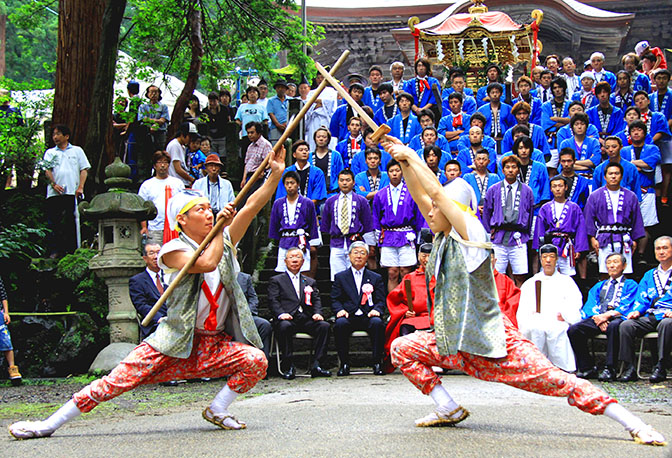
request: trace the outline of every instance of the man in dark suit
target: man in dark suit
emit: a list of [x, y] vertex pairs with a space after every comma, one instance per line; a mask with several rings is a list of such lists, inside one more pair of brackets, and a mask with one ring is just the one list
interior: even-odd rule
[[238, 272], [237, 280], [243, 291], [248, 302], [249, 307], [253, 317], [254, 322], [263, 344], [263, 350], [266, 356], [267, 360], [270, 360], [271, 338], [272, 334], [272, 326], [268, 320], [258, 316], [258, 308], [259, 300], [252, 283], [252, 279], [250, 275], [243, 272]]
[[331, 377], [331, 372], [325, 370], [320, 367], [320, 362], [326, 352], [330, 325], [323, 319], [320, 296], [315, 280], [301, 274], [300, 270], [304, 261], [302, 249], [294, 247], [287, 250], [285, 257], [287, 271], [270, 278], [268, 286], [269, 306], [275, 317], [275, 331], [281, 349], [282, 361], [280, 370], [282, 378], [290, 380], [295, 378], [296, 370], [293, 361], [293, 337], [298, 332], [305, 332], [309, 334], [315, 339], [314, 348], [314, 358], [311, 377]]
[[384, 311], [387, 292], [381, 276], [365, 267], [368, 259], [368, 245], [363, 242], [354, 242], [349, 249], [350, 268], [337, 274], [331, 291], [332, 309], [336, 314], [336, 320], [334, 330], [336, 345], [341, 364], [337, 376], [346, 376], [350, 374], [349, 348], [349, 338], [354, 330], [366, 330], [372, 340], [373, 370], [374, 375], [384, 375], [381, 363], [385, 334], [385, 324], [382, 317]]
[[[165, 288], [162, 279], [161, 272], [157, 263], [157, 257], [161, 247], [157, 244], [149, 243], [143, 247], [143, 258], [146, 264], [145, 270], [129, 279], [129, 291], [132, 302], [137, 312], [143, 319], [160, 297]], [[144, 326], [140, 325], [140, 336], [142, 340], [154, 332], [159, 323], [165, 316], [168, 311], [165, 302], [154, 316], [150, 326]]]

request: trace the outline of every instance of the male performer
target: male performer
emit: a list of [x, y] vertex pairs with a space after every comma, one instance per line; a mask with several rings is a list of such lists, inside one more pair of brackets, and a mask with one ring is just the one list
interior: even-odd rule
[[467, 87], [464, 75], [461, 71], [451, 71], [450, 78], [451, 86], [443, 89], [442, 94], [442, 112], [446, 113], [451, 110], [449, 109], [450, 96], [454, 93], [461, 96], [462, 110], [467, 114], [471, 115], [477, 111], [478, 105], [474, 97], [473, 90]]
[[447, 161], [444, 161], [443, 153], [438, 146], [430, 144], [422, 150], [422, 155], [423, 159], [432, 172], [436, 175], [442, 185], [448, 184], [449, 180], [444, 170], [441, 169], [440, 164], [445, 163], [444, 168], [450, 163], [457, 163], [459, 170], [456, 176], [460, 177], [461, 171], [461, 164], [457, 161], [451, 159]]
[[[543, 163], [532, 160], [531, 155], [533, 151], [533, 145], [531, 139], [523, 136], [516, 139], [513, 146], [513, 152], [520, 160], [518, 180], [531, 188], [534, 194], [535, 199], [534, 214], [537, 215], [541, 206], [544, 203], [551, 200], [551, 196], [548, 171], [546, 167]], [[504, 178], [505, 173], [503, 172], [499, 175]]]
[[[441, 86], [437, 79], [432, 76], [431, 64], [427, 58], [421, 58], [416, 61], [414, 66], [415, 72], [415, 77], [409, 80], [404, 83], [404, 92], [410, 94], [413, 99], [411, 110], [417, 115], [423, 110], [432, 108], [437, 102], [434, 93], [434, 84], [439, 90]], [[396, 94], [398, 99], [400, 94]]]
[[637, 374], [634, 367], [635, 355], [635, 338], [641, 337], [650, 332], [658, 332], [658, 346], [657, 361], [649, 381], [653, 383], [658, 383], [667, 379], [667, 369], [672, 368], [671, 352], [672, 348], [672, 292], [670, 288], [672, 280], [672, 237], [662, 236], [655, 240], [654, 245], [655, 256], [660, 266], [648, 271], [640, 282], [637, 297], [632, 309], [620, 327], [620, 350], [619, 359], [625, 363], [624, 371], [618, 380], [624, 382], [637, 381]]
[[393, 89], [391, 83], [382, 83], [378, 89], [378, 95], [381, 101], [380, 106], [374, 114], [374, 122], [379, 125], [388, 124], [397, 113], [397, 109], [398, 109], [396, 101], [393, 95]]
[[581, 90], [574, 93], [571, 97], [571, 101], [581, 103], [587, 110], [598, 105], [598, 100], [595, 96], [594, 85], [595, 87], [595, 79], [592, 72], [586, 71], [581, 74]]
[[623, 158], [637, 167], [639, 174], [638, 180], [641, 190], [640, 207], [646, 232], [646, 236], [640, 241], [638, 248], [639, 262], [645, 263], [643, 256], [647, 246], [651, 231], [651, 227], [659, 223], [656, 206], [655, 181], [655, 171], [661, 160], [661, 153], [657, 145], [649, 144], [645, 144], [647, 133], [647, 125], [639, 119], [631, 123], [628, 128], [631, 141], [631, 145], [625, 147], [620, 151]]
[[603, 81], [596, 85], [595, 90], [595, 95], [598, 100], [598, 105], [586, 111], [591, 124], [598, 128], [600, 144], [603, 146], [606, 138], [611, 135], [616, 135], [622, 131], [624, 127], [624, 115], [622, 111], [610, 103], [611, 88], [607, 82]]
[[524, 126], [527, 130], [526, 136], [530, 137], [533, 141], [534, 147], [550, 157], [551, 154], [549, 144], [543, 129], [540, 125], [530, 122], [530, 116], [531, 110], [530, 105], [526, 102], [517, 102], [512, 108], [511, 112], [518, 123], [506, 131], [503, 136], [501, 149], [503, 153], [511, 152], [516, 132], [521, 130]]
[[559, 146], [557, 142], [557, 134], [558, 130], [570, 122], [568, 112], [569, 102], [566, 98], [567, 84], [565, 80], [558, 77], [553, 80], [550, 85], [553, 96], [553, 98], [542, 104], [541, 111], [541, 125], [548, 139], [551, 152], [551, 157], [549, 163], [549, 167], [553, 169], [557, 169], [558, 163], [557, 155]]
[[593, 191], [605, 185], [605, 169], [611, 162], [619, 163], [623, 168], [623, 176], [621, 182], [621, 186], [633, 192], [637, 196], [638, 200], [641, 198], [641, 188], [639, 185], [639, 175], [637, 167], [621, 156], [622, 142], [620, 138], [616, 136], [610, 136], [605, 140], [604, 147], [608, 158], [600, 164], [593, 172], [592, 189]]
[[[632, 308], [636, 299], [638, 291], [638, 283], [631, 279], [625, 279], [623, 273], [627, 262], [621, 253], [612, 253], [606, 257], [606, 266], [610, 278], [599, 282], [590, 289], [587, 300], [581, 311], [582, 320], [570, 326], [567, 332], [575, 355], [577, 368], [577, 376], [586, 379], [597, 378], [601, 381], [616, 381], [617, 367], [617, 360], [619, 352], [619, 327]], [[606, 366], [599, 375], [588, 346], [588, 339], [600, 334], [606, 334], [607, 338]]]
[[[312, 200], [316, 206], [322, 201], [327, 198], [327, 189], [325, 180], [325, 176], [321, 169], [317, 167], [312, 167], [309, 161], [309, 147], [306, 141], [298, 140], [292, 144], [292, 153], [296, 162], [287, 168], [285, 172], [296, 171], [300, 177], [299, 188], [299, 194]], [[279, 184], [275, 197], [276, 200], [285, 196], [285, 187]]]
[[[425, 330], [430, 328], [427, 294], [427, 287], [425, 281], [425, 270], [433, 244], [425, 243], [420, 246], [417, 257], [418, 265], [417, 269], [405, 275], [399, 285], [387, 294], [387, 305], [390, 315], [390, 319], [386, 326], [384, 349], [385, 353], [383, 365], [386, 372], [392, 372], [395, 368], [391, 365], [390, 354], [390, 347], [393, 340], [400, 336], [404, 336], [419, 330]], [[411, 291], [411, 307], [407, 302], [406, 281], [410, 281]], [[433, 288], [433, 283], [429, 288]]]
[[647, 94], [651, 92], [651, 80], [647, 75], [637, 70], [640, 62], [639, 56], [635, 53], [630, 52], [624, 55], [621, 59], [621, 63], [625, 71], [629, 73], [631, 77], [631, 89], [636, 92], [642, 90], [646, 92]]
[[382, 358], [385, 334], [385, 324], [382, 318], [385, 308], [385, 300], [387, 293], [382, 277], [378, 274], [366, 268], [368, 257], [368, 246], [365, 242], [356, 241], [349, 246], [349, 258], [351, 266], [346, 270], [336, 274], [331, 292], [332, 310], [336, 315], [336, 321], [334, 325], [334, 334], [340, 365], [337, 376], [350, 376], [349, 342], [350, 336], [354, 330], [364, 330], [369, 334], [372, 344], [373, 374], [378, 375], [384, 375], [382, 368]]
[[[317, 258], [317, 245], [319, 245], [319, 237], [315, 206], [312, 200], [299, 194], [300, 177], [297, 171], [287, 171], [281, 180], [286, 195], [274, 201], [271, 212], [269, 224], [269, 238], [278, 240], [278, 261], [275, 271], [280, 272], [286, 271], [285, 255], [287, 250], [292, 247], [298, 247], [303, 253], [305, 262], [302, 266], [303, 271], [311, 270], [311, 261]], [[315, 271], [310, 276], [314, 278]]]
[[[539, 83], [536, 88], [536, 96], [541, 100], [542, 106], [553, 99], [553, 92], [551, 88], [551, 83], [553, 79], [553, 76], [551, 72], [547, 70], [542, 68], [539, 74]], [[533, 77], [534, 79], [534, 72]]]
[[[161, 248], [160, 244], [148, 242], [143, 248], [143, 259], [146, 265], [146, 269], [138, 274], [133, 276], [129, 280], [129, 293], [133, 304], [137, 312], [143, 319], [164, 292], [165, 286], [162, 280], [162, 273], [158, 265], [158, 255]], [[140, 339], [144, 339], [155, 331], [158, 326], [159, 322], [164, 320], [167, 312], [166, 304], [164, 303], [157, 313], [153, 316], [150, 326], [140, 326]]]
[[667, 69], [659, 69], [655, 72], [654, 81], [655, 81], [657, 90], [650, 94], [651, 110], [653, 111], [662, 113], [665, 117], [671, 130], [672, 130], [672, 90], [668, 87], [672, 73]]
[[373, 231], [371, 209], [366, 198], [352, 192], [354, 187], [354, 173], [348, 169], [343, 169], [338, 175], [339, 193], [327, 199], [321, 218], [321, 231], [330, 234], [330, 260], [331, 280], [333, 281], [337, 273], [346, 270], [350, 265], [349, 247], [355, 241], [362, 240], [364, 234]]
[[320, 364], [326, 353], [330, 325], [323, 318], [320, 293], [315, 280], [300, 274], [304, 260], [302, 250], [294, 246], [285, 252], [284, 261], [286, 265], [286, 272], [270, 278], [268, 285], [269, 306], [275, 318], [275, 333], [280, 346], [282, 358], [280, 370], [282, 378], [289, 380], [296, 378], [296, 370], [293, 359], [293, 337], [298, 332], [305, 332], [309, 334], [315, 339], [314, 348], [314, 358], [311, 370], [311, 377], [330, 377], [332, 373], [321, 368]]
[[541, 121], [541, 101], [531, 93], [533, 84], [531, 79], [524, 75], [519, 77], [516, 83], [519, 95], [516, 99], [512, 100], [512, 103], [516, 104], [522, 102], [526, 103], [530, 106], [529, 122], [539, 125]]
[[[269, 160], [271, 171], [267, 181], [247, 200], [247, 204], [238, 214], [230, 203], [217, 215], [225, 221], [225, 227], [200, 254], [186, 276], [167, 300], [168, 313], [155, 332], [138, 346], [108, 375], [95, 381], [75, 394], [73, 398], [45, 421], [21, 421], [10, 426], [9, 431], [17, 440], [49, 436], [66, 422], [104, 402], [140, 385], [173, 380], [178, 374], [180, 378], [228, 377], [227, 384], [203, 412], [203, 418], [223, 429], [242, 429], [247, 426], [229, 413], [229, 407], [238, 394], [246, 392], [265, 376], [268, 362], [260, 348], [262, 344], [243, 293], [236, 279], [237, 264], [234, 254], [235, 246], [243, 236], [252, 220], [271, 197], [284, 170], [285, 156], [284, 150], [277, 154], [272, 152]], [[189, 262], [194, 252], [212, 229], [213, 217], [208, 200], [195, 191], [183, 191], [170, 200], [168, 217], [172, 228], [180, 230], [180, 236], [163, 246], [159, 255], [159, 265], [166, 274], [167, 283], [173, 280], [181, 268]]]
[[[350, 169], [355, 175], [367, 170], [366, 156], [365, 151], [369, 148], [378, 148], [379, 142], [372, 140], [372, 137], [374, 133], [372, 129], [367, 126], [362, 134], [365, 148], [354, 156], [350, 164]], [[391, 156], [385, 151], [381, 149], [380, 169], [385, 171], [387, 163], [391, 160]]]
[[365, 151], [366, 157], [367, 170], [359, 173], [355, 177], [355, 192], [364, 197], [371, 202], [378, 191], [386, 187], [390, 181], [387, 172], [380, 171], [381, 151], [376, 147], [368, 147]]
[[481, 148], [475, 152], [473, 164], [474, 169], [471, 173], [466, 173], [463, 177], [465, 181], [471, 185], [475, 192], [479, 210], [479, 217], [482, 216], [484, 201], [487, 190], [502, 180], [499, 175], [489, 172], [487, 168], [490, 161], [489, 154], [485, 149]]
[[319, 127], [313, 133], [315, 147], [314, 151], [310, 154], [309, 162], [312, 166], [321, 169], [325, 177], [325, 181], [327, 188], [328, 197], [338, 190], [338, 174], [344, 167], [343, 160], [341, 154], [336, 151], [332, 150], [329, 146], [331, 142], [331, 134], [326, 127]]
[[574, 167], [575, 159], [575, 150], [571, 148], [564, 148], [560, 150], [559, 156], [559, 160], [562, 171], [561, 174], [565, 179], [567, 183], [568, 189], [567, 197], [569, 201], [576, 203], [583, 210], [589, 194], [590, 194], [590, 181], [586, 178], [575, 173]]
[[487, 88], [488, 102], [479, 107], [479, 112], [482, 113], [486, 120], [484, 128], [484, 132], [491, 136], [497, 143], [497, 148], [498, 154], [501, 154], [501, 141], [505, 132], [515, 124], [515, 119], [511, 112], [511, 106], [501, 101], [503, 90], [503, 86], [499, 83], [490, 83]]
[[382, 189], [374, 196], [372, 206], [373, 226], [374, 230], [379, 231], [378, 244], [381, 248], [380, 265], [387, 268], [388, 276], [388, 291], [392, 291], [399, 283], [402, 277], [411, 272], [416, 262], [415, 248], [416, 234], [420, 231], [423, 221], [416, 204], [412, 200], [403, 179], [401, 167], [398, 162], [391, 160], [387, 166], [387, 172], [389, 179], [389, 185]]
[[[579, 101], [572, 101], [569, 105], [568, 110], [568, 114], [571, 124], [571, 118], [575, 115], [579, 113], [585, 113], [584, 105]], [[557, 135], [557, 140], [559, 146], [563, 141], [573, 136], [570, 123], [559, 129]], [[599, 133], [596, 127], [591, 124], [589, 124], [586, 132], [586, 136], [598, 139]]]
[[617, 86], [610, 96], [610, 102], [624, 112], [629, 107], [633, 106], [634, 102], [633, 98], [634, 94], [632, 87], [631, 75], [625, 70], [620, 70], [617, 74]]
[[610, 87], [610, 92], [616, 88], [616, 79], [615, 75], [611, 72], [603, 69], [604, 61], [604, 55], [600, 52], [594, 52], [590, 58], [590, 62], [595, 80], [597, 84], [604, 81], [608, 83]]
[[147, 234], [149, 240], [160, 245], [163, 243], [163, 234], [168, 197], [175, 195], [184, 189], [184, 185], [181, 179], [170, 176], [168, 172], [170, 165], [170, 155], [165, 151], [156, 151], [152, 156], [152, 164], [155, 171], [155, 176], [143, 182], [139, 189], [138, 194], [142, 199], [153, 202], [157, 210], [157, 215], [153, 220], [147, 221], [141, 221], [141, 234]]
[[489, 155], [488, 171], [492, 173], [496, 172], [496, 162], [497, 154], [496, 149], [487, 147], [484, 143], [485, 138], [493, 139], [490, 137], [485, 137], [482, 129], [476, 125], [469, 128], [468, 137], [468, 146], [464, 148], [460, 148], [456, 158], [460, 163], [461, 168], [465, 170], [465, 172], [473, 168], [476, 152], [482, 149], [487, 151]]
[[369, 70], [369, 80], [370, 86], [366, 87], [364, 90], [362, 101], [365, 105], [370, 107], [373, 111], [375, 113], [382, 108], [384, 103], [379, 95], [379, 91], [382, 81], [383, 76], [381, 67], [377, 65], [372, 65]]
[[[338, 106], [332, 116], [329, 127], [333, 138], [337, 138], [338, 142], [348, 138], [348, 129], [351, 117], [358, 115], [348, 103]], [[358, 83], [354, 83], [349, 86], [348, 91], [353, 100], [361, 106], [363, 106], [362, 98], [364, 91], [364, 87]]]
[[500, 97], [506, 100], [506, 94], [502, 85], [501, 87], [502, 71], [496, 63], [490, 63], [486, 69], [486, 84], [478, 89], [476, 97], [476, 101], [479, 109], [490, 101], [489, 87], [492, 83], [500, 84]]
[[557, 175], [551, 179], [550, 184], [553, 200], [544, 204], [539, 211], [535, 224], [535, 236], [533, 240], [533, 248], [537, 249], [544, 244], [550, 243], [557, 247], [559, 255], [557, 259], [557, 269], [561, 274], [571, 276], [576, 275], [575, 264], [582, 252], [589, 250], [588, 241], [585, 228], [585, 220], [581, 208], [575, 203], [567, 199], [568, 188], [566, 179], [561, 175]]
[[345, 168], [351, 168], [353, 158], [356, 154], [365, 149], [365, 145], [361, 133], [361, 118], [354, 116], [349, 119], [348, 128], [349, 136], [342, 140], [340, 140], [336, 146], [336, 151], [340, 153], [344, 167]]
[[205, 161], [205, 168], [207, 176], [194, 181], [193, 188], [202, 192], [209, 200], [213, 209], [213, 214], [217, 214], [227, 203], [232, 202], [235, 198], [232, 185], [230, 181], [221, 177], [220, 173], [224, 165], [217, 154], [209, 154]]
[[[412, 138], [408, 146], [415, 150], [423, 149], [428, 144], [435, 144], [444, 151], [449, 151], [450, 149], [449, 143], [444, 136], [438, 136], [438, 131], [436, 128], [434, 120], [434, 113], [430, 110], [423, 110], [418, 117], [422, 129], [421, 133]], [[425, 131], [428, 129], [434, 132], [435, 138], [431, 141], [425, 141]]]
[[397, 95], [398, 112], [387, 125], [392, 129], [390, 134], [401, 139], [406, 145], [410, 142], [412, 138], [422, 132], [422, 128], [416, 116], [411, 111], [414, 101], [413, 96], [406, 92], [402, 92]]
[[632, 274], [632, 252], [636, 249], [638, 242], [645, 234], [641, 213], [636, 195], [627, 189], [621, 187], [621, 181], [623, 174], [623, 165], [610, 161], [604, 169], [606, 186], [595, 189], [589, 197], [584, 212], [586, 223], [586, 231], [589, 237], [592, 249], [598, 256], [598, 266], [601, 274], [606, 274], [606, 256], [613, 252], [622, 253], [625, 257], [627, 262], [625, 274]]
[[[521, 288], [521, 293], [519, 305], [516, 316], [521, 334], [535, 344], [544, 355], [556, 366], [568, 372], [573, 372], [576, 368], [574, 355], [566, 332], [570, 324], [580, 321], [580, 310], [582, 306], [582, 300], [581, 293], [574, 281], [567, 275], [562, 274], [555, 269], [558, 255], [557, 247], [551, 244], [545, 244], [539, 250], [542, 270], [524, 282]], [[541, 296], [537, 298], [536, 287], [536, 281], [541, 281]]]
[[503, 317], [499, 309], [486, 242], [486, 232], [475, 217], [463, 209], [468, 202], [457, 202], [451, 199], [413, 151], [391, 139], [383, 146], [403, 165], [405, 177], [412, 195], [437, 238], [426, 269], [428, 282], [435, 276], [434, 300], [430, 302], [435, 332], [420, 331], [394, 340], [391, 349], [392, 361], [423, 394], [429, 394], [437, 405], [434, 412], [416, 421], [417, 426], [453, 425], [467, 418], [469, 412], [455, 402], [431, 367], [457, 368], [471, 375], [485, 380], [502, 382], [523, 389], [549, 395], [568, 397], [570, 404], [593, 414], [604, 414], [624, 425], [638, 443], [664, 445], [665, 439], [651, 427], [646, 425], [602, 391], [585, 381], [557, 369]]
[[492, 187], [486, 192], [481, 221], [487, 232], [491, 233], [495, 256], [497, 260], [496, 269], [500, 272], [505, 273], [508, 266], [511, 265], [512, 273], [518, 287], [522, 284], [528, 272], [527, 253], [527, 242], [530, 238], [534, 211], [534, 194], [529, 186], [519, 181], [520, 159], [516, 156], [507, 156], [502, 159], [504, 180]]
[[602, 160], [601, 153], [601, 146], [598, 140], [587, 135], [587, 130], [590, 123], [588, 116], [584, 113], [579, 113], [571, 117], [570, 126], [573, 136], [559, 143], [559, 152], [566, 148], [572, 148], [575, 152], [575, 158], [574, 169], [581, 174], [591, 174], [595, 167], [600, 164]]
[[449, 142], [449, 150], [454, 156], [459, 152], [458, 147], [458, 141], [461, 135], [465, 134], [469, 125], [470, 115], [463, 111], [462, 95], [458, 93], [453, 93], [448, 96], [448, 107], [443, 110], [444, 115], [439, 122], [438, 129], [438, 133]]

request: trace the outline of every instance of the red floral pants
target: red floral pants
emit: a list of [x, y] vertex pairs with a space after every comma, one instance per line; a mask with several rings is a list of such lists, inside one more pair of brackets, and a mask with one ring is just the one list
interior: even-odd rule
[[160, 353], [144, 342], [137, 346], [110, 374], [95, 381], [73, 395], [73, 400], [81, 412], [89, 412], [100, 403], [111, 399], [135, 388], [140, 385], [202, 377], [217, 377], [228, 376], [227, 385], [238, 394], [246, 392], [265, 376], [268, 363], [263, 351], [245, 344], [231, 341], [231, 337], [224, 334], [212, 335], [203, 335], [195, 334], [192, 354], [186, 359], [170, 357]]
[[505, 358], [495, 359], [459, 352], [455, 355], [442, 356], [438, 353], [434, 333], [426, 332], [417, 332], [394, 340], [391, 349], [392, 363], [424, 394], [429, 394], [436, 385], [441, 384], [441, 379], [432, 371], [432, 366], [460, 370], [476, 378], [488, 381], [499, 382], [524, 390], [548, 396], [567, 397], [569, 404], [594, 415], [603, 414], [608, 404], [618, 402], [603, 391], [586, 380], [578, 378], [555, 367], [529, 340], [525, 339], [506, 317], [504, 317], [506, 337], [507, 354]]

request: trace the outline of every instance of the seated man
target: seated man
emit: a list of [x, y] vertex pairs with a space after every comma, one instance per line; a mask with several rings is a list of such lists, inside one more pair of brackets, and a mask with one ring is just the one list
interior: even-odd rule
[[[418, 265], [416, 270], [405, 275], [399, 285], [388, 293], [387, 300], [387, 305], [390, 315], [390, 319], [386, 326], [385, 339], [385, 351], [384, 368], [386, 372], [391, 372], [395, 369], [391, 365], [389, 352], [392, 341], [398, 337], [410, 334], [416, 331], [430, 328], [429, 315], [427, 304], [427, 289], [425, 277], [425, 270], [433, 244], [424, 242], [420, 247], [417, 257]], [[405, 285], [406, 280], [410, 281], [412, 296], [412, 307], [408, 306]], [[434, 287], [432, 282], [430, 288]]]
[[[615, 381], [617, 372], [616, 366], [619, 350], [619, 327], [631, 309], [637, 296], [638, 286], [634, 280], [625, 278], [623, 274], [627, 261], [621, 253], [613, 253], [606, 257], [606, 265], [609, 276], [608, 280], [600, 281], [590, 289], [587, 300], [581, 311], [582, 320], [570, 326], [567, 332], [575, 355], [577, 367], [577, 377], [588, 379], [597, 377], [601, 381]], [[607, 338], [606, 366], [599, 376], [588, 346], [588, 339], [600, 334], [606, 334]]]
[[387, 292], [382, 277], [378, 274], [366, 268], [368, 257], [368, 244], [359, 241], [351, 244], [349, 250], [350, 268], [346, 270], [336, 274], [331, 293], [332, 303], [332, 310], [336, 315], [336, 321], [334, 327], [335, 340], [340, 363], [338, 376], [350, 376], [349, 339], [353, 331], [360, 330], [367, 331], [372, 341], [373, 374], [378, 375], [384, 375], [381, 363], [385, 333], [385, 324], [382, 318], [384, 311]]
[[304, 260], [302, 252], [299, 248], [293, 247], [286, 251], [285, 256], [286, 272], [271, 277], [268, 284], [269, 306], [275, 318], [275, 332], [281, 349], [282, 361], [280, 369], [282, 378], [289, 380], [294, 379], [296, 374], [293, 358], [293, 337], [298, 332], [304, 332], [310, 334], [315, 340], [313, 365], [311, 371], [311, 377], [330, 377], [331, 373], [321, 368], [320, 363], [326, 353], [330, 325], [323, 319], [320, 295], [315, 280], [305, 276], [300, 273]]
[[237, 280], [247, 300], [253, 320], [263, 344], [263, 350], [268, 361], [271, 348], [272, 328], [271, 323], [267, 320], [258, 316], [258, 310], [259, 300], [253, 285], [251, 275], [244, 272], [239, 272], [237, 276]]
[[[143, 320], [166, 289], [162, 279], [163, 275], [158, 266], [157, 262], [157, 258], [161, 245], [149, 242], [143, 248], [143, 259], [147, 265], [145, 270], [129, 279], [129, 293], [133, 304], [137, 312]], [[150, 326], [144, 326], [140, 325], [140, 339], [143, 340], [155, 331], [158, 325], [164, 318], [167, 312], [167, 307], [165, 303], [154, 316]]]
[[620, 347], [619, 359], [625, 363], [625, 367], [618, 381], [624, 382], [637, 381], [637, 375], [634, 367], [635, 353], [634, 341], [636, 337], [641, 337], [650, 332], [658, 332], [658, 348], [657, 361], [650, 379], [650, 383], [658, 383], [667, 379], [666, 369], [672, 368], [671, 352], [672, 348], [672, 292], [670, 288], [672, 281], [672, 238], [668, 236], [660, 236], [654, 243], [655, 256], [659, 266], [647, 272], [640, 282], [636, 301], [626, 320], [620, 325]]
[[[569, 325], [579, 321], [582, 302], [581, 292], [571, 278], [556, 271], [556, 267], [558, 254], [556, 246], [547, 243], [540, 248], [541, 271], [523, 283], [521, 293], [517, 317], [519, 328], [524, 337], [530, 339], [553, 364], [567, 372], [572, 372], [576, 369], [574, 355], [566, 332]], [[541, 281], [541, 297], [536, 297], [536, 281]]]

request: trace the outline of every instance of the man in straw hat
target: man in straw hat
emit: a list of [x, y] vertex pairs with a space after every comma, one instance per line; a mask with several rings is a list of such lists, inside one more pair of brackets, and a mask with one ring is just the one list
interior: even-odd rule
[[395, 139], [390, 137], [382, 144], [402, 165], [409, 191], [428, 222], [431, 230], [437, 235], [426, 268], [428, 289], [432, 278], [436, 279], [433, 300], [428, 301], [434, 331], [419, 331], [396, 339], [391, 346], [392, 363], [424, 394], [430, 395], [436, 404], [433, 412], [415, 421], [418, 427], [455, 425], [468, 417], [469, 411], [456, 403], [441, 383], [440, 377], [432, 370], [432, 366], [461, 370], [470, 375], [489, 381], [497, 381], [540, 394], [567, 397], [570, 404], [592, 414], [604, 414], [622, 424], [637, 442], [652, 445], [665, 445], [664, 437], [623, 407], [614, 399], [587, 381], [554, 367], [532, 343], [525, 339], [500, 310], [490, 259], [486, 232], [474, 214], [467, 207], [468, 202], [454, 200], [450, 190], [444, 190], [435, 176], [414, 152]]
[[[173, 380], [206, 377], [227, 377], [227, 383], [203, 412], [203, 419], [224, 429], [243, 429], [247, 426], [229, 413], [229, 407], [238, 394], [247, 392], [266, 375], [267, 360], [261, 349], [262, 344], [243, 292], [236, 279], [239, 268], [235, 258], [235, 247], [245, 233], [253, 218], [271, 197], [284, 171], [285, 154], [283, 150], [278, 154], [271, 152], [270, 163], [271, 173], [265, 184], [249, 198], [245, 207], [237, 213], [232, 204], [227, 204], [216, 217], [225, 219], [224, 228], [203, 251], [169, 298], [166, 319], [161, 322], [154, 333], [142, 342], [108, 375], [93, 382], [75, 394], [72, 399], [44, 421], [21, 421], [10, 425], [9, 431], [17, 440], [49, 436], [66, 422], [121, 394], [141, 385]], [[191, 260], [193, 253], [213, 228], [213, 215], [209, 201], [199, 191], [189, 190], [177, 194], [170, 201], [167, 215], [172, 228], [179, 230], [179, 237], [164, 245], [158, 255], [158, 263], [165, 273], [165, 281], [169, 284], [176, 276], [179, 270]]]

